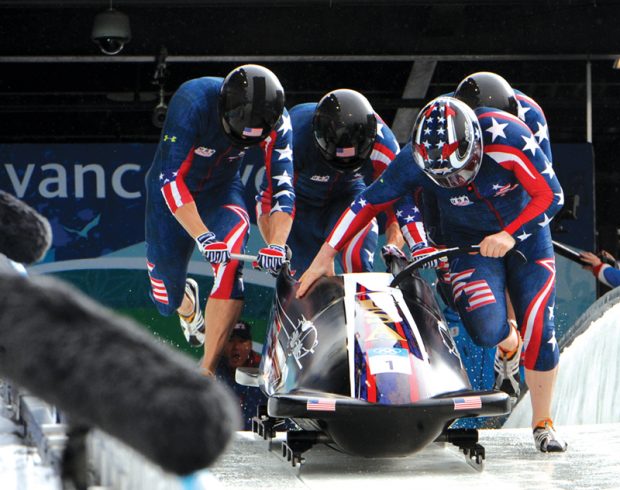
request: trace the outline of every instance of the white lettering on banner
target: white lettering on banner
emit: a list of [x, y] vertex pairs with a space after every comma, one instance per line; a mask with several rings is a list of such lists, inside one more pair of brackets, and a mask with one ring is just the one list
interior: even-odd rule
[[[254, 182], [255, 188], [255, 192], [258, 193], [264, 177], [266, 170], [265, 166], [261, 166], [258, 170], [255, 176]], [[249, 180], [254, 167], [251, 165], [246, 165], [243, 169], [241, 176], [241, 181], [245, 188]]]
[[[50, 163], [42, 166], [41, 168], [44, 172], [50, 170], [56, 172], [56, 175], [51, 177], [42, 179], [39, 185], [39, 192], [42, 197], [49, 198], [59, 197], [63, 198], [67, 198], [67, 174], [65, 168], [61, 165], [57, 163]], [[51, 189], [55, 186], [55, 190]]]
[[133, 163], [128, 163], [122, 165], [115, 170], [112, 176], [112, 187], [116, 194], [123, 198], [128, 199], [137, 199], [141, 197], [141, 191], [130, 192], [125, 189], [122, 184], [122, 176], [129, 171], [140, 172], [141, 166], [137, 164]]
[[[19, 198], [23, 198], [30, 184], [37, 185], [37, 177], [33, 180], [35, 168], [39, 170], [38, 193], [45, 198], [84, 198], [87, 193], [86, 184], [93, 182], [97, 199], [103, 199], [107, 198], [106, 185], [106, 170], [104, 166], [96, 164], [66, 166], [58, 163], [47, 163], [40, 166], [31, 162], [25, 166], [8, 163], [3, 163], [4, 169], [12, 186], [14, 194]], [[128, 172], [140, 172], [142, 167], [134, 163], [125, 163], [116, 168], [113, 172], [111, 178], [111, 187], [116, 195], [125, 199], [138, 199], [142, 197], [141, 187], [135, 190], [128, 190], [122, 183], [124, 175]], [[68, 185], [68, 172], [72, 169], [74, 173], [74, 195], [69, 196]], [[26, 168], [21, 179], [15, 168]]]
[[14, 190], [15, 194], [18, 198], [22, 198], [25, 196], [25, 192], [33, 173], [34, 169], [34, 164], [28, 164], [25, 171], [23, 180], [21, 182], [12, 164], [4, 164], [5, 168]]
[[246, 165], [243, 169], [243, 171], [241, 175], [241, 180], [244, 186], [247, 185], [250, 176], [253, 169], [252, 165]]
[[257, 172], [255, 178], [255, 188], [258, 193], [258, 189], [259, 190], [266, 171], [266, 169], [263, 165]]
[[96, 198], [105, 198], [105, 173], [103, 168], [101, 165], [93, 164], [87, 165], [75, 165], [75, 198], [84, 198], [84, 175], [88, 172], [94, 172], [95, 176], [96, 190]]

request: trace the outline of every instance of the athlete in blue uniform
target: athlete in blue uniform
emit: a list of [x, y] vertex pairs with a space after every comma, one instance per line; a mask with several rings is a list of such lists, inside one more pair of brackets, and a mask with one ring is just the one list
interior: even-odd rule
[[[392, 132], [376, 113], [363, 95], [353, 90], [339, 89], [326, 94], [318, 103], [306, 103], [295, 106], [290, 111], [293, 129], [294, 159], [295, 217], [288, 242], [292, 251], [291, 268], [295, 276], [300, 276], [307, 268], [343, 211], [350, 205], [354, 198], [382, 172], [399, 151], [399, 146]], [[376, 220], [372, 220], [343, 246], [340, 256], [342, 269], [346, 272], [372, 271], [374, 254], [378, 238], [378, 228]], [[266, 227], [263, 218], [271, 212], [274, 193], [282, 190], [263, 186], [257, 207], [258, 222], [264, 235]], [[403, 241], [393, 214], [388, 212], [386, 239], [389, 244], [400, 246]]]
[[[542, 110], [535, 101], [524, 94], [513, 89], [503, 77], [491, 72], [479, 72], [467, 76], [459, 84], [454, 93], [446, 94], [463, 101], [473, 109], [480, 107], [490, 107], [504, 111], [518, 117], [525, 122], [535, 136], [538, 144], [551, 164], [552, 156], [546, 119]], [[408, 223], [399, 220], [405, 237], [414, 254], [429, 251], [427, 243], [440, 248], [445, 245], [439, 229], [439, 214], [435, 197], [432, 192], [418, 189], [414, 199], [404, 199], [398, 205], [397, 216], [411, 216], [411, 208], [423, 209], [424, 227], [429, 237], [424, 237], [419, 229], [416, 229], [416, 222]], [[501, 346], [495, 352], [494, 367], [496, 374], [496, 387], [505, 391], [516, 398], [519, 394], [520, 388], [519, 361], [522, 353], [518, 351], [504, 351]], [[437, 268], [438, 289], [443, 299], [450, 308], [455, 309], [451, 291], [452, 285], [447, 262], [443, 261]], [[518, 335], [518, 327], [509, 294], [506, 295], [509, 321], [514, 336]]]
[[[441, 233], [448, 246], [480, 244], [480, 254], [460, 256], [450, 261], [452, 291], [458, 310], [471, 337], [478, 345], [490, 347], [501, 344], [506, 351], [517, 350], [520, 337], [512, 332], [507, 322], [505, 288], [510, 290], [524, 342], [526, 377], [531, 393], [535, 442], [540, 451], [564, 451], [567, 445], [556, 433], [550, 421], [551, 402], [559, 355], [554, 329], [552, 307], [555, 294], [555, 261], [548, 224], [562, 205], [563, 193], [550, 162], [537, 144], [535, 136], [523, 121], [507, 112], [485, 107], [474, 110], [461, 101], [450, 97], [441, 97], [430, 102], [419, 114], [414, 127], [411, 144], [407, 145], [379, 178], [361, 194], [344, 214], [315, 259], [300, 281], [298, 296], [303, 296], [318, 276], [333, 274], [333, 258], [344, 242], [349, 239], [379, 211], [395, 200], [421, 187], [435, 193], [439, 210]], [[524, 265], [513, 255], [505, 254], [514, 247], [529, 259]]]
[[[290, 119], [284, 108], [284, 91], [276, 76], [266, 68], [256, 65], [244, 65], [230, 72], [225, 79], [206, 77], [190, 80], [181, 85], [171, 100], [153, 163], [146, 176], [146, 256], [151, 285], [151, 297], [161, 314], [168, 315], [178, 312], [185, 337], [193, 345], [204, 344], [205, 353], [201, 362], [201, 368], [205, 374], [212, 374], [230, 330], [239, 317], [243, 303], [242, 263], [230, 259], [230, 252], [241, 253], [247, 240], [250, 225], [243, 197], [239, 168], [246, 150], [250, 146], [260, 145], [264, 152], [266, 169], [265, 178], [272, 186], [288, 191], [274, 196], [273, 206], [279, 210], [271, 215], [272, 242], [259, 252], [259, 265], [267, 269], [277, 269], [284, 260], [284, 246], [291, 225], [294, 202], [294, 191], [284, 177], [292, 174], [292, 147]], [[203, 317], [199, 301], [198, 286], [194, 280], [186, 277], [188, 263], [196, 245], [213, 268], [214, 282]]]

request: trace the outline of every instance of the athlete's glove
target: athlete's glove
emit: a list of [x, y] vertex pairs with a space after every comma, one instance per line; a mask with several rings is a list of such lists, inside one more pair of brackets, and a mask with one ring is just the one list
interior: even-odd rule
[[216, 235], [212, 232], [206, 232], [196, 238], [196, 242], [205, 260], [213, 264], [225, 264], [231, 260], [230, 252], [226, 243], [217, 240]]
[[282, 246], [274, 244], [270, 244], [270, 245], [259, 250], [257, 257], [257, 261], [253, 264], [256, 269], [266, 271], [275, 276], [278, 274], [284, 264], [288, 259], [286, 246]]
[[[437, 248], [430, 246], [426, 245], [416, 249], [412, 253], [412, 261], [416, 261], [424, 258], [426, 255], [438, 252]], [[420, 268], [436, 268], [440, 266], [440, 264], [446, 260], [444, 257], [440, 259], [435, 259], [425, 264]]]
[[387, 267], [390, 267], [391, 262], [395, 259], [401, 259], [407, 261], [407, 256], [401, 249], [395, 245], [391, 244], [387, 244], [381, 248], [381, 253], [382, 257]]

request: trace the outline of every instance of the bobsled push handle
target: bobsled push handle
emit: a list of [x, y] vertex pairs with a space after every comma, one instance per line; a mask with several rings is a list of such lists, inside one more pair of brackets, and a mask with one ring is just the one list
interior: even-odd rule
[[[396, 287], [406, 278], [411, 276], [414, 271], [433, 261], [467, 253], [475, 253], [479, 252], [480, 248], [478, 245], [468, 245], [463, 246], [441, 249], [431, 253], [415, 258], [400, 272], [396, 276], [391, 282], [390, 287]], [[519, 251], [513, 248], [507, 252], [508, 256], [513, 255], [517, 256], [523, 263], [527, 262], [526, 257]]]
[[552, 242], [555, 253], [581, 265], [590, 265], [582, 259], [578, 251], [571, 248], [560, 242], [553, 240]]
[[258, 256], [254, 255], [232, 253], [230, 255], [232, 260], [236, 260], [244, 262], [252, 263], [257, 261], [257, 257]]
[[[258, 259], [257, 255], [240, 254], [236, 253], [231, 253], [230, 255], [232, 260], [236, 260], [248, 263], [254, 266]], [[286, 271], [287, 275], [291, 276], [290, 267], [290, 261], [287, 260], [284, 267], [282, 267], [282, 271]]]

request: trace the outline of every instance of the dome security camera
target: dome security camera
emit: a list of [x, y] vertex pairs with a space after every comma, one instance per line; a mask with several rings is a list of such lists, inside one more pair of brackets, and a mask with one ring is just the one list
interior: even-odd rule
[[129, 19], [127, 15], [111, 8], [96, 15], [93, 25], [91, 36], [92, 40], [96, 43], [104, 54], [111, 55], [115, 55], [122, 51], [126, 43], [130, 41], [131, 37], [131, 31], [129, 23]]

